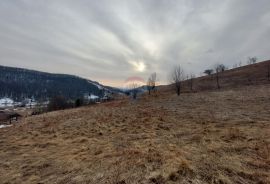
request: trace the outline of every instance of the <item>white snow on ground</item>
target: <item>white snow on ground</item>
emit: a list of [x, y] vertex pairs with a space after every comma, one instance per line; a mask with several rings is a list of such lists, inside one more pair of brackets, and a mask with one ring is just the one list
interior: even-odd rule
[[90, 98], [91, 99], [98, 99], [99, 97], [95, 95], [92, 95], [91, 93]]
[[14, 105], [14, 101], [12, 99], [8, 98], [4, 97], [6, 98], [1, 98], [0, 101], [0, 107], [12, 107]]
[[1, 128], [11, 127], [13, 125], [0, 125], [0, 129]]
[[33, 107], [37, 105], [37, 102], [35, 100], [31, 99], [25, 99], [24, 102], [27, 108], [28, 107]]
[[91, 94], [92, 95], [85, 96], [86, 99], [91, 100], [98, 99], [99, 97], [95, 95]]
[[3, 97], [5, 98], [0, 98], [0, 108], [5, 108], [18, 106], [22, 105], [23, 102], [26, 106], [27, 107], [33, 107], [37, 105], [37, 102], [33, 99], [26, 99], [22, 102], [14, 102], [11, 98]]
[[105, 88], [100, 85], [90, 81], [88, 82], [96, 86], [101, 90]]
[[88, 95], [85, 95], [84, 98], [87, 102], [95, 102], [99, 101], [100, 97], [92, 94]]

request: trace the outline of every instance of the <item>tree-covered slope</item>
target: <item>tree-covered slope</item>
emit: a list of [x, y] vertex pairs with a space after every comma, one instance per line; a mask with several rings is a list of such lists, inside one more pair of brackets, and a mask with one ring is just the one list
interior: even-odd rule
[[0, 97], [9, 97], [15, 100], [20, 100], [24, 98], [28, 98], [33, 97], [40, 100], [49, 98], [58, 95], [64, 96], [69, 99], [79, 98], [80, 97], [87, 93], [91, 93], [95, 95], [99, 96], [103, 95], [103, 90], [100, 85], [96, 85], [95, 86], [96, 82], [90, 81], [76, 76], [61, 74], [54, 74], [25, 69], [9, 67], [4, 66], [0, 66]]

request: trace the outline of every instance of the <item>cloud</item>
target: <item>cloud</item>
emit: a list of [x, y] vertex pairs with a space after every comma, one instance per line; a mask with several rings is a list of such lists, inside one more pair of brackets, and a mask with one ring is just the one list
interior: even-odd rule
[[139, 60], [141, 61], [129, 61], [130, 64], [133, 65], [135, 71], [142, 72], [144, 72], [146, 68], [146, 67], [143, 61]]
[[150, 0], [146, 1], [142, 0], [131, 1], [117, 0], [113, 1], [109, 0], [92, 1], [80, 0], [37, 1], [33, 0], [16, 0], [12, 1], [4, 0], [0, 2], [0, 64], [5, 65], [29, 68], [58, 73], [70, 73], [102, 82], [108, 85], [120, 86], [129, 76], [138, 76], [146, 79], [150, 73], [157, 72], [161, 83], [166, 83], [168, 73], [174, 65], [180, 64], [184, 67], [187, 73], [192, 72], [198, 74], [206, 68], [218, 63], [222, 63], [231, 66], [241, 60], [245, 61], [248, 56], [256, 56], [261, 60], [269, 59], [269, 50], [270, 46], [269, 37], [270, 28], [269, 19], [270, 2], [266, 0], [257, 1], [249, 0], [241, 0], [237, 1], [231, 0], [222, 1], [206, 0], [199, 1], [191, 0]]

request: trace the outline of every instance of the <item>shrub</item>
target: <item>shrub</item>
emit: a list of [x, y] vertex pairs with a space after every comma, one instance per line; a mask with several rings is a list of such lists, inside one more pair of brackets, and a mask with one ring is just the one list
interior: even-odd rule
[[72, 105], [68, 103], [66, 99], [62, 96], [56, 96], [52, 98], [51, 98], [48, 105], [48, 111], [61, 110], [72, 107]]
[[76, 99], [75, 103], [75, 107], [79, 107], [83, 105], [83, 100], [79, 98], [80, 99]]

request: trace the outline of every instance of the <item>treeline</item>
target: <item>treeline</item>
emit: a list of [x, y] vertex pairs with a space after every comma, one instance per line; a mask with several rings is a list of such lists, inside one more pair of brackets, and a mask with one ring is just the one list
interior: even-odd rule
[[[75, 108], [88, 105], [93, 105], [97, 103], [97, 101], [93, 100], [86, 99], [82, 97], [83, 98], [78, 98], [74, 100], [68, 99], [63, 96], [57, 95], [59, 96], [55, 96], [49, 99], [48, 104], [44, 104], [40, 103], [36, 104], [33, 108], [32, 115], [36, 115], [41, 114], [48, 112], [60, 110]], [[113, 99], [111, 98], [109, 98], [105, 100], [103, 98], [102, 102], [105, 101], [109, 101]]]
[[62, 96], [67, 99], [75, 99], [89, 93], [93, 94], [97, 96], [102, 96], [104, 93], [104, 91], [93, 84], [94, 82], [74, 76], [70, 75], [58, 74], [53, 74], [24, 69], [0, 66], [0, 97], [7, 97], [11, 98], [16, 101], [21, 101], [26, 98], [33, 98], [39, 101], [45, 101], [55, 96]]

